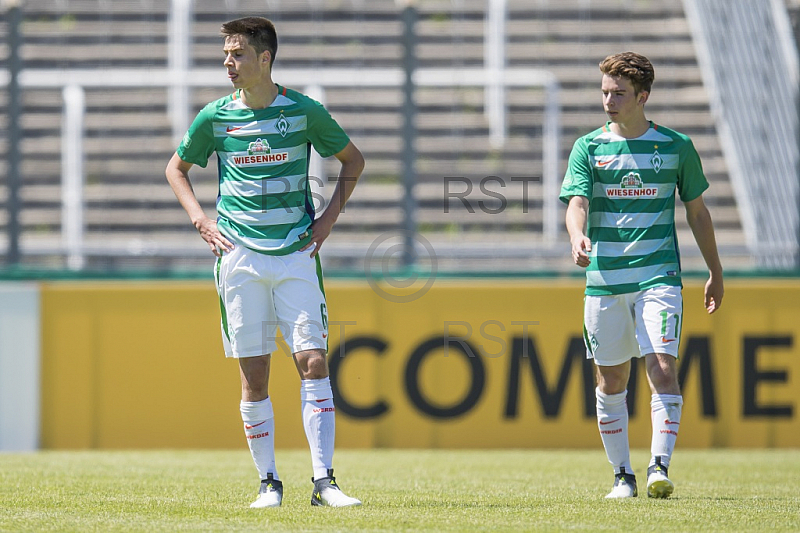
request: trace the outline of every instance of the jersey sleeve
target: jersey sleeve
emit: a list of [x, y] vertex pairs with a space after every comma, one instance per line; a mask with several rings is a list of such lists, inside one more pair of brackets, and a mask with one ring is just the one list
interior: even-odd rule
[[307, 114], [308, 119], [307, 136], [308, 140], [322, 157], [328, 157], [337, 153], [344, 149], [350, 141], [349, 137], [323, 106], [319, 103], [313, 100], [309, 99]]
[[563, 181], [559, 199], [565, 203], [569, 203], [570, 198], [574, 196], [583, 196], [591, 199], [593, 183], [592, 180], [592, 170], [589, 163], [588, 143], [582, 138], [576, 141], [570, 154], [567, 170]]
[[207, 166], [208, 160], [215, 149], [215, 145], [212, 122], [215, 108], [210, 104], [200, 111], [184, 136], [177, 150], [177, 154], [183, 161], [198, 165], [204, 168]]
[[678, 190], [680, 198], [683, 202], [688, 202], [697, 198], [702, 195], [709, 186], [708, 182], [703, 171], [701, 160], [691, 140], [689, 140], [681, 152], [678, 177]]

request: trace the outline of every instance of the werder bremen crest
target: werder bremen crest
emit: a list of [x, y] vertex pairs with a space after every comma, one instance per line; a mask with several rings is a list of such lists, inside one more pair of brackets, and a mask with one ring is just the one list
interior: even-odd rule
[[285, 137], [290, 127], [290, 123], [281, 112], [280, 116], [276, 122], [275, 126], [277, 130], [281, 135], [283, 137]]
[[657, 173], [659, 172], [663, 165], [663, 160], [657, 150], [656, 150], [650, 159], [650, 162], [654, 171]]

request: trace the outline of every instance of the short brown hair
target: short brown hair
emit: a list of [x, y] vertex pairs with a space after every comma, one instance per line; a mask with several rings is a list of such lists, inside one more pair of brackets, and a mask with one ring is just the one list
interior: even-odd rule
[[249, 45], [253, 46], [257, 53], [260, 54], [268, 50], [271, 56], [270, 65], [271, 68], [276, 56], [278, 47], [277, 34], [273, 23], [268, 19], [261, 17], [245, 17], [224, 23], [221, 28], [221, 32], [223, 36], [241, 35], [245, 36]]
[[599, 65], [601, 72], [609, 76], [626, 78], [632, 83], [635, 93], [637, 94], [643, 91], [650, 92], [652, 84], [654, 80], [654, 69], [650, 61], [644, 56], [631, 52], [624, 52], [606, 57]]

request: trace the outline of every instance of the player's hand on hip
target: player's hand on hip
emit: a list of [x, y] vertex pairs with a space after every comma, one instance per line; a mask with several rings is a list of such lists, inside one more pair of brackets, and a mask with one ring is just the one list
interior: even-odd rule
[[324, 214], [311, 223], [310, 230], [312, 235], [310, 241], [299, 250], [302, 251], [311, 249], [310, 257], [314, 257], [318, 254], [323, 242], [325, 241], [332, 231], [333, 224]]
[[592, 244], [590, 239], [584, 235], [571, 240], [572, 252], [572, 259], [576, 265], [584, 268], [589, 266], [591, 260], [588, 254], [592, 249]]
[[216, 221], [207, 217], [194, 224], [203, 239], [209, 246], [213, 254], [217, 257], [221, 257], [224, 252], [229, 252], [233, 250], [234, 244], [232, 243], [219, 232]]

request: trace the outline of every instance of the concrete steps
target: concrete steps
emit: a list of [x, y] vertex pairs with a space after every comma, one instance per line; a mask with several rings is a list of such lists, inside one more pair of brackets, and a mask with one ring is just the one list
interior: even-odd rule
[[[739, 255], [744, 242], [738, 211], [681, 4], [667, 0], [586, 2], [581, 0], [510, 0], [507, 33], [507, 64], [513, 68], [548, 69], [559, 79], [562, 120], [560, 173], [564, 170], [572, 141], [606, 121], [600, 106], [598, 62], [608, 54], [631, 48], [649, 56], [656, 66], [656, 80], [647, 111], [651, 119], [692, 136], [712, 185], [705, 197], [717, 226], [720, 245]], [[545, 96], [540, 88], [507, 89], [509, 138], [501, 150], [491, 148], [481, 88], [417, 88], [417, 219], [426, 238], [445, 247], [453, 239], [475, 249], [492, 247], [493, 261], [465, 259], [454, 267], [512, 270], [521, 265], [549, 265], [558, 270], [564, 268], [560, 257], [519, 260], [517, 243], [542, 238], [542, 126]], [[146, 241], [151, 250], [197, 250], [196, 233], [164, 180], [163, 169], [175, 148], [166, 107], [167, 89], [86, 90], [86, 242], [124, 243]], [[97, 68], [100, 77], [107, 68], [161, 68], [167, 64], [167, 3], [150, 0], [70, 0], [66, 2], [27, 0], [22, 53], [26, 67]], [[365, 243], [383, 232], [402, 227], [402, 90], [353, 87], [327, 91], [325, 103], [368, 159], [364, 177], [330, 241], [333, 266], [353, 264], [358, 258], [348, 255], [349, 242]], [[275, 75], [280, 83], [280, 68], [398, 68], [402, 63], [402, 26], [395, 1], [318, 0], [312, 12], [307, 2], [280, 2], [273, 10], [281, 41]], [[54, 89], [30, 89], [23, 94], [21, 219], [24, 242], [53, 264], [60, 262], [58, 253], [46, 256], [46, 243], [60, 243], [61, 199], [61, 91]], [[450, 0], [431, 0], [420, 3], [417, 56], [421, 68], [479, 67], [483, 65], [484, 0], [460, 0], [458, 10]], [[196, 0], [192, 29], [194, 65], [218, 69], [224, 78], [219, 25], [237, 13], [264, 12], [263, 0]], [[528, 212], [522, 213], [521, 186], [503, 188], [511, 207], [495, 215], [452, 208], [445, 211], [445, 177], [464, 177], [477, 191], [481, 179], [496, 175], [508, 183], [515, 176], [537, 177], [529, 186]], [[192, 179], [202, 204], [211, 215], [216, 195], [216, 171], [213, 157], [207, 169], [193, 168]], [[194, 111], [228, 91], [222, 88], [198, 88], [190, 91]], [[183, 264], [179, 258], [159, 259], [145, 253], [128, 259], [139, 266]], [[324, 177], [337, 174], [336, 161], [324, 162], [323, 195], [331, 193], [333, 184]], [[102, 265], [120, 264], [110, 257], [92, 259]], [[620, 34], [618, 22], [629, 22], [630, 33]], [[0, 209], [0, 233], [6, 228], [5, 209]], [[679, 232], [687, 232], [681, 213], [677, 214]], [[0, 207], [6, 206], [5, 188], [0, 187]], [[6, 107], [6, 95], [0, 90], [0, 106]], [[4, 148], [7, 132], [0, 135], [0, 149]]]

